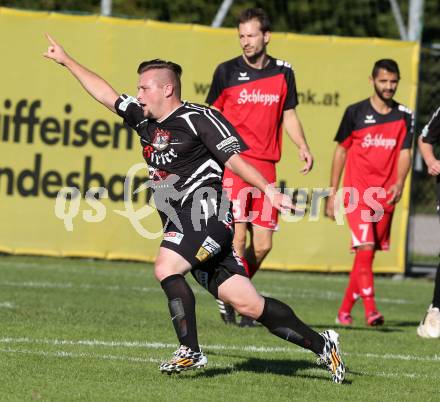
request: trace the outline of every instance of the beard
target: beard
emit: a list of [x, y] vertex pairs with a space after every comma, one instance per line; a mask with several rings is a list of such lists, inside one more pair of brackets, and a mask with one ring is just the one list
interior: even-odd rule
[[384, 102], [388, 102], [391, 101], [395, 93], [395, 90], [388, 90], [390, 91], [380, 90], [375, 84], [374, 86], [375, 92], [378, 97]]
[[266, 50], [264, 46], [259, 52], [257, 52], [251, 56], [246, 56], [243, 52], [243, 54], [246, 59], [250, 64], [254, 64], [264, 55]]

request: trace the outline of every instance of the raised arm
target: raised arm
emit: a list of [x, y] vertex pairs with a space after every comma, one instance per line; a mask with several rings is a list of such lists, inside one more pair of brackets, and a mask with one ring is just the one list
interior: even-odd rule
[[102, 78], [93, 72], [89, 70], [74, 60], [69, 54], [64, 51], [63, 47], [58, 44], [49, 34], [46, 34], [49, 44], [47, 51], [43, 54], [46, 58], [54, 60], [57, 63], [66, 67], [92, 97], [112, 111], [116, 113], [114, 105], [118, 97], [118, 93]]

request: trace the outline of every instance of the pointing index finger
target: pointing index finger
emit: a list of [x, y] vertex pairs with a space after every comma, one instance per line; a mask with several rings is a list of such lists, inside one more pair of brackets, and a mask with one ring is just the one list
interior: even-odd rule
[[51, 44], [51, 45], [55, 46], [58, 45], [54, 39], [47, 33], [45, 33], [45, 35], [48, 40]]

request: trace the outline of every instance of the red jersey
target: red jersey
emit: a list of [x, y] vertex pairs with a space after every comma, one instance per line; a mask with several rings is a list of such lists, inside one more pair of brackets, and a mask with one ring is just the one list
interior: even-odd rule
[[[404, 106], [394, 101], [392, 109], [388, 114], [380, 114], [372, 106], [369, 99], [349, 106], [346, 110], [337, 133], [335, 140], [348, 151], [345, 166], [344, 187], [353, 187], [359, 191], [359, 204], [366, 206], [363, 197], [365, 191], [371, 187], [380, 187], [387, 191], [391, 185], [395, 184], [397, 177], [397, 167], [399, 156], [401, 150], [411, 148], [412, 136], [412, 112]], [[392, 210], [394, 206], [386, 203], [389, 196], [385, 198], [374, 197], [387, 211]]]
[[240, 56], [221, 64], [216, 68], [206, 102], [220, 110], [236, 129], [249, 148], [244, 154], [250, 157], [267, 161], [278, 162], [281, 155], [282, 133], [282, 119], [284, 110], [295, 108], [298, 103], [294, 74], [290, 65], [282, 60], [277, 60], [269, 56], [269, 63], [262, 69], [255, 69], [251, 67]]

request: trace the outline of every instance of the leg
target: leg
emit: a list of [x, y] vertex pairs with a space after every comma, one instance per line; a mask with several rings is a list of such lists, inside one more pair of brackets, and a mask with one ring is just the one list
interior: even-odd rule
[[424, 338], [440, 338], [440, 285], [440, 265], [439, 263], [437, 270], [435, 279], [434, 292], [432, 304], [428, 307], [427, 311], [423, 319], [420, 323], [417, 329], [417, 334]]
[[440, 308], [440, 263], [437, 268], [437, 270], [435, 280], [434, 291], [433, 295], [432, 306], [436, 308]]
[[176, 334], [179, 340], [180, 345], [179, 349], [175, 352], [172, 359], [161, 364], [159, 368], [162, 373], [166, 372], [169, 374], [176, 372], [203, 367], [207, 364], [207, 360], [199, 348], [197, 333], [194, 294], [184, 278], [184, 274], [188, 272], [191, 267], [188, 261], [174, 251], [161, 247], [155, 263], [155, 276], [159, 280], [164, 291], [168, 299], [169, 310]]
[[379, 312], [378, 314], [375, 301], [374, 282], [374, 277], [372, 269], [375, 252], [373, 245], [365, 245], [363, 246], [359, 246], [356, 250], [355, 265], [356, 275], [359, 292], [364, 304], [365, 314], [368, 325], [374, 326], [383, 324], [383, 317]]
[[345, 321], [345, 325], [351, 323], [350, 311], [356, 300], [356, 294], [359, 294], [363, 301], [366, 319], [368, 325], [379, 325], [383, 324], [383, 316], [377, 312], [374, 295], [374, 280], [372, 267], [376, 248], [380, 248], [381, 242], [385, 245], [385, 240], [389, 241], [389, 230], [387, 237], [386, 230], [390, 221], [390, 214], [384, 214], [380, 222], [382, 222], [380, 226], [376, 222], [366, 221], [362, 218], [362, 209], [358, 208], [346, 216], [350, 227], [352, 238], [352, 248], [355, 252], [355, 256], [349, 284], [346, 290], [345, 295], [338, 316], [337, 321]]
[[336, 319], [336, 323], [343, 325], [351, 325], [352, 323], [351, 311], [355, 303], [359, 298], [359, 289], [357, 284], [356, 271], [355, 269], [356, 265], [354, 260], [352, 269], [349, 276], [349, 282], [345, 292], [343, 300], [339, 310], [338, 315]]
[[247, 226], [248, 226], [247, 222], [235, 222], [234, 227], [234, 236], [233, 243], [234, 249], [236, 252], [240, 257], [244, 257], [245, 255], [246, 246], [247, 232]]
[[324, 344], [323, 338], [300, 320], [294, 313], [292, 309], [285, 304], [275, 299], [262, 297], [256, 290], [249, 278], [238, 275], [234, 275], [219, 286], [218, 290], [218, 294], [221, 299], [231, 304], [239, 313], [250, 317], [260, 322], [269, 329], [269, 331], [278, 336], [300, 346], [311, 350], [318, 354], [322, 352]]
[[272, 244], [273, 230], [267, 229], [267, 228], [254, 225], [253, 224], [250, 230], [251, 234], [251, 242], [250, 246], [246, 250], [245, 257], [249, 265], [249, 274], [250, 278], [252, 278], [261, 265], [263, 261], [268, 254], [272, 248]]
[[195, 297], [184, 276], [191, 268], [190, 264], [182, 256], [171, 250], [161, 247], [155, 263], [155, 274], [161, 285], [168, 299], [168, 304], [174, 327], [178, 338], [181, 345], [187, 346], [198, 353], [199, 349], [197, 335], [195, 306]]
[[255, 288], [248, 278], [238, 275], [234, 275], [219, 285], [218, 292], [219, 296], [233, 305], [235, 309], [241, 313], [256, 319], [266, 327], [273, 334], [283, 339], [310, 350], [318, 355], [318, 361], [324, 363], [332, 374], [332, 380], [337, 383], [341, 383], [344, 379], [345, 367], [342, 361], [339, 350], [338, 335], [335, 331], [329, 330], [319, 334], [309, 327], [298, 318], [290, 307], [278, 300], [262, 296], [258, 294]]

